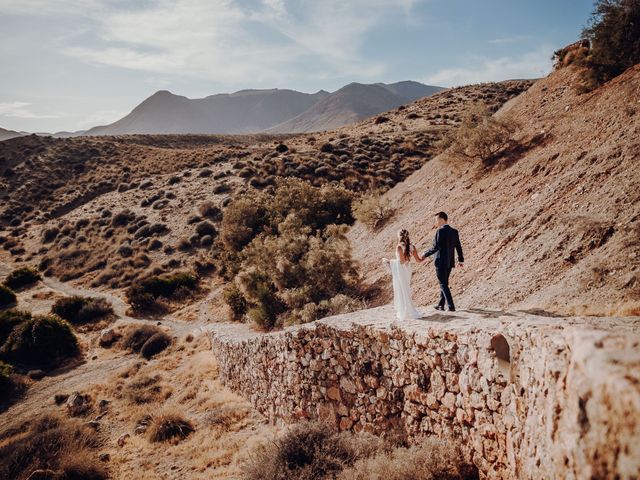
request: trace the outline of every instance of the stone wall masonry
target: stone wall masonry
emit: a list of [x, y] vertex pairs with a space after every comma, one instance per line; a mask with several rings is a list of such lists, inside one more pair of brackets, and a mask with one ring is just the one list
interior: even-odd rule
[[254, 406], [272, 421], [294, 422], [303, 419], [324, 419], [342, 430], [363, 431], [385, 434], [393, 430], [404, 433], [411, 442], [426, 436], [452, 436], [461, 444], [465, 457], [479, 468], [484, 478], [561, 479], [640, 478], [640, 318], [557, 318], [520, 312], [470, 311], [432, 314], [420, 320], [397, 323], [389, 306], [330, 318], [268, 334], [253, 332], [242, 324], [211, 324], [211, 343], [219, 362], [222, 380], [233, 390], [250, 399]]

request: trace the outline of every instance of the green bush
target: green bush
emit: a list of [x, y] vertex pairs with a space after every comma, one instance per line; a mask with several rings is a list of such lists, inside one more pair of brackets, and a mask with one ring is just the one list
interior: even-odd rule
[[5, 407], [18, 397], [27, 389], [27, 385], [23, 378], [13, 373], [13, 367], [1, 361], [0, 362], [0, 406]]
[[112, 306], [103, 298], [98, 298], [75, 296], [58, 299], [51, 308], [51, 312], [68, 321], [73, 324], [82, 324], [101, 320], [114, 314]]
[[231, 204], [225, 212], [221, 231], [223, 251], [218, 253], [219, 271], [234, 282], [226, 289], [224, 297], [233, 318], [240, 319], [245, 315], [265, 329], [271, 329], [287, 317], [298, 315], [298, 310], [308, 303], [318, 303], [354, 288], [357, 283], [357, 273], [345, 234], [345, 225], [353, 224], [352, 205], [354, 195], [342, 187], [330, 186], [315, 187], [299, 179], [288, 179], [281, 182], [272, 194], [261, 192], [252, 193]]
[[77, 340], [69, 324], [56, 316], [50, 315], [48, 316], [34, 316], [22, 322], [15, 326], [0, 350], [0, 358], [11, 363], [37, 367], [55, 367], [60, 361], [79, 355], [79, 348]]
[[143, 324], [143, 325], [134, 326], [127, 331], [124, 337], [123, 344], [124, 347], [134, 352], [139, 352], [147, 341], [155, 335], [161, 333], [161, 329], [154, 325], [147, 325]]
[[183, 298], [190, 293], [196, 290], [198, 285], [198, 278], [191, 273], [183, 272], [167, 276], [152, 276], [135, 283], [127, 289], [126, 296], [129, 303], [136, 312], [151, 312], [163, 310], [158, 300], [162, 298], [167, 299], [174, 299]]
[[17, 298], [14, 292], [9, 288], [3, 285], [0, 285], [0, 309], [6, 308], [15, 305], [17, 302]]
[[41, 280], [41, 277], [37, 270], [31, 267], [22, 267], [15, 270], [10, 273], [5, 280], [4, 285], [10, 289], [15, 290], [32, 285]]
[[235, 283], [231, 283], [224, 289], [223, 296], [225, 303], [230, 307], [231, 315], [231, 319], [237, 321], [241, 320], [247, 312], [247, 303], [238, 287]]
[[640, 62], [640, 0], [598, 0], [595, 5], [595, 9], [590, 20], [590, 25], [582, 31], [582, 38], [588, 41], [590, 45], [589, 65], [596, 74], [599, 80], [606, 81], [616, 76]]
[[31, 314], [27, 312], [15, 310], [7, 310], [9, 311], [0, 312], [0, 347], [2, 347], [15, 327], [26, 321], [31, 319]]
[[145, 358], [149, 359], [161, 352], [171, 345], [172, 340], [171, 337], [164, 332], [158, 332], [149, 338], [142, 346], [140, 350], [141, 355]]

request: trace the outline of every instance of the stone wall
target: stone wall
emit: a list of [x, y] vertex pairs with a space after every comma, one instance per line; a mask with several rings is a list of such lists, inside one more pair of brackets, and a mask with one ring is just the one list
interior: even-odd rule
[[479, 311], [434, 314], [420, 320], [400, 323], [392, 322], [392, 312], [385, 307], [336, 317], [270, 334], [254, 333], [242, 324], [214, 324], [211, 331], [212, 345], [220, 364], [221, 378], [230, 388], [245, 396], [272, 421], [324, 418], [340, 429], [385, 434], [393, 430], [403, 432], [412, 442], [429, 435], [454, 436], [462, 446], [465, 456], [477, 466], [486, 478], [568, 479], [613, 478], [638, 478], [640, 465], [640, 319], [555, 318], [528, 314]]

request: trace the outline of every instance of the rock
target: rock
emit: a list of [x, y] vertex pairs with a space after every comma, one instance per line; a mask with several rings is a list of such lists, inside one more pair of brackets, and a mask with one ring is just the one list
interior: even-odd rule
[[115, 330], [111, 328], [106, 328], [101, 331], [99, 338], [99, 345], [102, 347], [109, 347], [119, 338], [119, 334]]
[[86, 425], [93, 429], [97, 431], [99, 429], [100, 425], [101, 424], [97, 421], [93, 420], [88, 422], [87, 421]]
[[119, 447], [123, 447], [130, 435], [129, 433], [125, 433], [121, 435], [120, 435], [118, 439], [117, 440], [117, 444]]
[[54, 401], [56, 405], [61, 405], [66, 402], [66, 401], [69, 397], [69, 395], [67, 394], [56, 394], [54, 397]]
[[99, 456], [99, 460], [102, 462], [106, 462], [110, 461], [110, 454], [106, 453], [101, 453]]
[[30, 370], [27, 374], [31, 379], [35, 380], [39, 380], [46, 376], [46, 374], [43, 370], [37, 369], [35, 370]]
[[109, 401], [105, 399], [101, 399], [98, 404], [98, 408], [100, 412], [106, 412], [110, 403]]
[[91, 406], [91, 398], [89, 395], [85, 395], [75, 392], [69, 396], [66, 403], [67, 411], [70, 416], [78, 416], [82, 415], [90, 410]]

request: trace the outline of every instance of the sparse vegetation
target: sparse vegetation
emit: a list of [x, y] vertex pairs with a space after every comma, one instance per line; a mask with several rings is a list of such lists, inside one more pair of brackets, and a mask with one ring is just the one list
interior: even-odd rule
[[516, 121], [499, 119], [492, 115], [486, 105], [478, 104], [465, 115], [460, 126], [449, 134], [441, 143], [441, 148], [448, 148], [453, 155], [471, 160], [479, 160], [485, 165], [489, 165], [497, 159], [499, 155], [514, 145], [513, 136], [517, 128]]
[[160, 313], [168, 310], [166, 301], [182, 299], [190, 295], [197, 289], [198, 283], [198, 278], [191, 273], [185, 272], [181, 272], [166, 276], [155, 276], [149, 277], [138, 282], [129, 287], [126, 292], [127, 300], [135, 312], [144, 313]]
[[45, 415], [24, 425], [20, 430], [20, 434], [13, 435], [0, 446], [0, 479], [26, 479], [34, 471], [38, 469], [53, 470], [56, 479], [81, 479], [103, 480], [108, 478], [108, 472], [104, 464], [98, 461], [97, 452], [102, 443], [96, 431], [76, 420], [68, 419], [52, 415]]
[[148, 438], [151, 442], [166, 442], [177, 443], [185, 438], [195, 431], [193, 424], [182, 415], [175, 411], [170, 411], [153, 416], [147, 432]]
[[140, 350], [141, 355], [145, 358], [149, 359], [161, 352], [171, 345], [172, 340], [171, 337], [164, 332], [158, 332], [149, 338], [142, 346]]
[[338, 433], [326, 425], [319, 423], [301, 423], [294, 426], [275, 442], [257, 447], [245, 467], [245, 479], [250, 480], [283, 480], [294, 478], [301, 480], [327, 480], [331, 479], [348, 480], [430, 480], [452, 479], [473, 480], [480, 478], [477, 469], [463, 462], [459, 450], [446, 440], [426, 440], [414, 447], [395, 446], [377, 437], [363, 432], [356, 434], [348, 432]]
[[273, 194], [257, 193], [252, 197], [241, 198], [228, 207], [222, 225], [222, 237], [227, 253], [218, 258], [234, 264], [221, 267], [227, 271], [237, 272], [234, 286], [228, 287], [225, 296], [234, 318], [241, 318], [246, 311], [249, 318], [267, 330], [279, 323], [300, 321], [302, 308], [311, 303], [316, 304], [340, 294], [356, 290], [357, 274], [343, 226], [352, 223], [351, 204], [353, 195], [342, 187], [313, 187], [299, 180], [292, 179], [282, 183]]
[[588, 26], [582, 31], [582, 41], [561, 49], [554, 53], [554, 59], [559, 67], [571, 64], [585, 67], [582, 82], [578, 87], [579, 93], [585, 93], [593, 90], [605, 82], [615, 77], [634, 65], [640, 63], [640, 0], [597, 0]]
[[139, 352], [145, 343], [156, 334], [162, 333], [161, 329], [154, 325], [143, 324], [139, 325], [133, 325], [129, 327], [123, 338], [123, 347], [134, 352]]
[[4, 286], [12, 290], [16, 290], [30, 286], [41, 280], [41, 277], [37, 270], [31, 267], [22, 267], [11, 272], [4, 281]]
[[356, 220], [362, 223], [372, 230], [376, 230], [392, 217], [393, 213], [393, 209], [389, 207], [387, 203], [382, 197], [380, 192], [363, 195], [352, 204], [353, 215]]
[[17, 298], [14, 292], [9, 288], [3, 285], [0, 285], [0, 309], [4, 309], [8, 307], [14, 306], [17, 302]]
[[77, 340], [69, 324], [65, 321], [56, 316], [51, 315], [47, 316], [41, 315], [32, 317], [28, 314], [21, 313], [22, 319], [18, 324], [14, 326], [0, 350], [0, 359], [15, 364], [19, 364], [41, 368], [53, 368], [63, 361], [79, 354], [79, 348]]
[[112, 317], [114, 314], [113, 307], [103, 298], [73, 296], [71, 297], [65, 297], [58, 300], [52, 306], [51, 312], [68, 321], [73, 324], [79, 325], [94, 322]]

